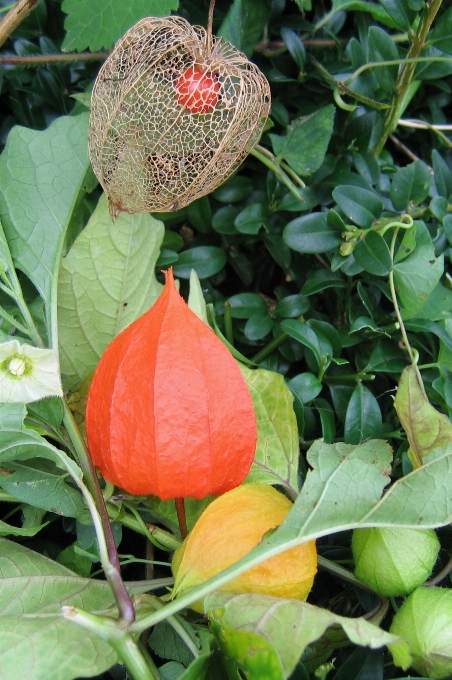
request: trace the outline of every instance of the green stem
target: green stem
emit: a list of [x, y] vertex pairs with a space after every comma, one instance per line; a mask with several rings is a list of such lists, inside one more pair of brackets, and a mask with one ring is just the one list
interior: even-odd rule
[[224, 320], [225, 336], [229, 343], [233, 346], [234, 344], [233, 332], [232, 321], [231, 306], [230, 302], [226, 300], [224, 303]]
[[23, 296], [22, 289], [15, 270], [14, 266], [8, 269], [8, 275], [11, 286], [11, 293], [17, 304], [27, 329], [27, 333], [36, 347], [44, 347], [45, 345], [38, 331], [35, 323]]
[[426, 5], [422, 13], [420, 24], [412, 40], [411, 45], [406, 56], [405, 62], [399, 72], [391, 105], [391, 107], [387, 112], [383, 126], [383, 133], [377, 145], [374, 150], [374, 155], [379, 156], [383, 149], [390, 134], [393, 133], [397, 126], [405, 96], [412, 81], [416, 66], [416, 60], [425, 46], [426, 39], [431, 26], [442, 4], [442, 0], [430, 0]]
[[[144, 536], [154, 545], [161, 550], [165, 550], [166, 546], [158, 541], [155, 536], [149, 529], [136, 508], [132, 504], [127, 502], [123, 502], [123, 507], [133, 514], [136, 521], [133, 527], [129, 523], [128, 525], [131, 529], [132, 527]], [[107, 504], [107, 513], [110, 509], [109, 515], [114, 519], [113, 511], [113, 507]], [[117, 519], [126, 526], [126, 523], [121, 516]]]
[[375, 374], [359, 373], [352, 374], [347, 374], [337, 375], [325, 376], [323, 380], [326, 384], [339, 384], [344, 381], [370, 381], [375, 379]]
[[75, 451], [77, 462], [82, 471], [83, 477], [89, 492], [94, 500], [95, 508], [100, 518], [100, 525], [96, 526], [96, 533], [100, 547], [105, 541], [106, 553], [102, 556], [102, 566], [116, 600], [121, 618], [129, 622], [134, 621], [135, 616], [133, 604], [120, 575], [120, 562], [105, 503], [94, 467], [76, 423], [65, 399], [63, 399], [64, 414], [63, 422], [73, 445]]
[[0, 316], [9, 323], [22, 333], [28, 336], [28, 329], [7, 312], [4, 308], [0, 306]]
[[360, 75], [367, 70], [375, 68], [409, 64], [414, 64], [414, 68], [417, 63], [430, 62], [445, 62], [450, 63], [452, 59], [451, 57], [420, 57], [408, 58], [403, 59], [390, 60], [377, 62], [370, 62], [361, 66], [350, 76], [342, 83], [348, 85]]
[[[298, 189], [286, 173], [282, 169], [277, 161], [275, 156], [259, 145], [250, 150], [250, 154], [254, 156], [270, 169], [273, 171], [276, 176], [288, 189], [299, 202], [304, 202], [304, 198], [300, 193]], [[299, 178], [301, 183], [302, 180]]]
[[132, 635], [120, 626], [117, 620], [109, 617], [101, 616], [90, 613], [76, 607], [63, 606], [62, 611], [64, 618], [77, 624], [108, 642], [119, 655], [131, 676], [135, 680], [161, 680], [156, 668], [152, 669], [147, 663]]
[[270, 354], [286, 340], [290, 336], [286, 333], [282, 333], [271, 341], [257, 353], [252, 357], [252, 361], [257, 364]]

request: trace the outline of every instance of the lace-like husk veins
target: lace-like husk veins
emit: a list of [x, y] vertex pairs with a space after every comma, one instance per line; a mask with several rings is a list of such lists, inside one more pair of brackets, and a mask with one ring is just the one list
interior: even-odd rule
[[[89, 147], [92, 166], [108, 197], [112, 213], [156, 212], [177, 210], [215, 189], [237, 169], [261, 135], [270, 107], [270, 89], [266, 79], [256, 66], [227, 41], [213, 37], [210, 58], [206, 46], [206, 31], [200, 27], [193, 27], [181, 17], [144, 18], [126, 33], [102, 67], [95, 83], [92, 95]], [[176, 84], [181, 75], [195, 65], [207, 73], [214, 75], [220, 84], [218, 102], [206, 113], [192, 113], [178, 102]]]

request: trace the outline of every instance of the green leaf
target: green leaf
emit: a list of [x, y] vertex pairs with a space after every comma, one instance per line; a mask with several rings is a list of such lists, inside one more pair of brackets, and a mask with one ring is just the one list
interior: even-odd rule
[[67, 517], [80, 517], [85, 509], [84, 501], [80, 492], [67, 484], [67, 471], [64, 475], [50, 460], [35, 459], [25, 462], [6, 462], [2, 464], [3, 471], [0, 477], [0, 487], [19, 500], [39, 508]]
[[379, 0], [380, 3], [401, 29], [408, 32], [416, 16], [417, 12], [410, 8], [407, 0]]
[[261, 636], [277, 653], [285, 678], [289, 676], [306, 648], [321, 637], [329, 627], [340, 627], [354, 644], [367, 646], [373, 649], [390, 644], [398, 644], [403, 649], [408, 650], [407, 643], [362, 618], [346, 618], [329, 611], [301, 601], [284, 599], [254, 594], [229, 594], [217, 592], [208, 597], [205, 604], [210, 619], [223, 628]]
[[435, 148], [432, 152], [432, 160], [434, 172], [434, 182], [439, 195], [447, 199], [452, 195], [452, 172], [446, 162]]
[[382, 428], [382, 418], [380, 408], [376, 399], [370, 390], [360, 382], [356, 385], [348, 405], [346, 415], [344, 431], [344, 441], [349, 444], [359, 444], [367, 440], [380, 437]]
[[220, 248], [212, 246], [197, 246], [181, 253], [174, 267], [174, 275], [184, 279], [189, 279], [191, 270], [194, 269], [201, 280], [212, 276], [222, 270], [225, 265], [227, 260], [225, 251]]
[[207, 307], [200, 282], [195, 270], [192, 270], [190, 274], [190, 286], [189, 295], [187, 303], [188, 305], [202, 321], [208, 325], [207, 311]]
[[244, 334], [246, 338], [252, 341], [256, 341], [262, 339], [270, 333], [273, 327], [273, 320], [269, 317], [268, 312], [258, 311], [252, 314], [247, 321], [244, 328]]
[[[296, 320], [286, 320], [281, 323], [281, 329], [304, 346], [309, 348], [314, 354], [318, 364], [321, 365], [322, 361], [322, 350], [316, 333], [307, 323]], [[333, 353], [332, 348], [330, 346], [328, 354], [332, 357]]]
[[340, 185], [332, 192], [334, 199], [347, 217], [360, 227], [365, 228], [369, 228], [380, 216], [383, 205], [381, 199], [374, 193], [366, 189], [360, 187], [348, 185]]
[[444, 271], [444, 259], [442, 255], [436, 258], [430, 235], [425, 225], [421, 222], [416, 222], [416, 248], [408, 257], [394, 265], [394, 278], [397, 295], [403, 308], [402, 315], [405, 320], [415, 317], [424, 306], [429, 296], [436, 287]]
[[302, 41], [295, 31], [294, 31], [289, 28], [285, 27], [281, 29], [281, 36], [289, 52], [296, 63], [299, 70], [303, 71], [306, 58], [306, 52]]
[[353, 252], [356, 262], [366, 271], [377, 276], [387, 276], [392, 269], [392, 258], [388, 246], [382, 236], [372, 229], [365, 235], [364, 239], [359, 239]]
[[398, 170], [392, 180], [390, 193], [391, 199], [395, 209], [402, 212], [406, 210], [410, 203], [416, 205], [422, 202], [428, 196], [431, 184], [432, 178], [431, 172], [427, 164], [422, 161], [418, 160], [405, 167]]
[[82, 578], [55, 562], [18, 544], [0, 538], [0, 623], [2, 631], [0, 638], [0, 656], [2, 680], [71, 680], [78, 677], [97, 675], [107, 670], [119, 660], [110, 645], [99, 637], [61, 617], [61, 605], [70, 605], [92, 610], [102, 610], [112, 606], [115, 602], [107, 582]]
[[217, 34], [232, 43], [236, 47], [250, 57], [254, 50], [254, 47], [261, 37], [264, 29], [271, 14], [271, 8], [269, 0], [260, 0], [258, 3], [253, 0], [234, 0], [230, 6], [225, 18], [217, 33]]
[[436, 22], [433, 30], [429, 37], [429, 43], [448, 54], [452, 54], [452, 7], [449, 7], [441, 16], [440, 20]]
[[167, 659], [179, 662], [186, 666], [193, 660], [193, 654], [188, 648], [170, 624], [166, 621], [163, 621], [155, 626], [148, 640], [149, 647], [163, 659]]
[[322, 389], [322, 384], [314, 374], [308, 372], [306, 373], [302, 373], [287, 381], [287, 383], [290, 389], [298, 398], [303, 404], [309, 403], [319, 395]]
[[325, 442], [330, 443], [333, 441], [336, 431], [334, 411], [330, 403], [326, 399], [320, 398], [314, 399], [314, 404], [320, 417], [322, 429], [322, 437]]
[[30, 527], [19, 527], [10, 525], [5, 522], [0, 520], [0, 537], [11, 536], [17, 536], [30, 537], [34, 536], [45, 527], [50, 523], [48, 522]]
[[[375, 62], [399, 60], [399, 53], [397, 47], [391, 36], [384, 30], [376, 26], [371, 26], [368, 33], [370, 61]], [[374, 68], [373, 70], [380, 86], [383, 91], [389, 94], [393, 92], [395, 85], [398, 69], [398, 65], [393, 66], [383, 66]]]
[[296, 218], [288, 223], [284, 229], [283, 236], [284, 241], [291, 249], [304, 253], [322, 253], [338, 246], [342, 243], [341, 233], [335, 227], [328, 225], [327, 213], [313, 213]]
[[255, 457], [251, 470], [245, 481], [281, 485], [293, 494], [298, 492], [298, 483], [297, 479], [299, 447], [297, 427], [295, 415], [293, 408], [293, 396], [285, 383], [282, 375], [262, 369], [252, 370], [240, 364], [241, 369], [251, 393], [256, 413], [258, 432], [258, 439]]
[[267, 305], [262, 297], [253, 293], [240, 293], [229, 298], [228, 301], [231, 307], [231, 314], [233, 318], [242, 318], [246, 319], [256, 312], [268, 313], [268, 309]]
[[55, 293], [53, 282], [57, 274], [65, 235], [75, 204], [86, 187], [86, 179], [91, 173], [88, 156], [87, 141], [88, 113], [75, 117], [69, 116], [59, 117], [45, 131], [35, 131], [16, 126], [9, 134], [5, 148], [0, 158], [0, 180], [3, 190], [0, 200], [0, 215], [15, 263], [32, 281], [40, 293], [46, 305], [47, 325], [51, 327], [51, 316]]
[[384, 8], [377, 4], [370, 2], [367, 0], [333, 0], [332, 6], [335, 12], [342, 11], [361, 11], [370, 13], [373, 18], [379, 22], [391, 28], [396, 28], [396, 24], [391, 17], [385, 10]]
[[295, 172], [302, 176], [309, 176], [319, 169], [323, 162], [333, 130], [335, 109], [333, 105], [329, 105], [307, 116], [294, 119], [287, 130], [287, 134], [283, 137], [271, 134], [269, 135], [271, 140], [274, 152], [278, 158], [286, 160]]
[[310, 307], [310, 303], [309, 298], [299, 294], [297, 295], [290, 295], [280, 300], [275, 307], [274, 312], [277, 317], [286, 318], [296, 318], [307, 312]]
[[234, 223], [235, 219], [240, 211], [239, 207], [228, 205], [217, 210], [212, 219], [212, 225], [215, 231], [222, 234], [236, 234], [237, 232]]
[[308, 296], [329, 288], [345, 288], [347, 284], [344, 278], [340, 273], [336, 273], [326, 268], [318, 269], [309, 274], [309, 277], [301, 290], [301, 295]]
[[268, 222], [264, 206], [260, 203], [251, 203], [244, 208], [237, 216], [234, 221], [234, 225], [238, 232], [246, 234], [257, 234], [262, 226], [268, 231]]
[[415, 467], [421, 464], [423, 458], [440, 447], [445, 447], [452, 442], [452, 424], [447, 416], [438, 412], [428, 401], [419, 383], [417, 372], [414, 366], [409, 366], [404, 369], [400, 378], [394, 405], [401, 423], [406, 433], [410, 444], [409, 457]]
[[208, 196], [204, 196], [190, 204], [187, 208], [187, 214], [190, 222], [200, 233], [208, 233], [211, 229], [211, 224], [212, 218], [209, 199]]
[[372, 680], [383, 680], [384, 676], [384, 670], [383, 661], [384, 663], [383, 651], [359, 647], [350, 654], [350, 655], [342, 665], [339, 670], [335, 675], [333, 680], [349, 680], [351, 677], [354, 680], [368, 680], [372, 677]]
[[253, 185], [250, 178], [238, 175], [234, 175], [211, 194], [216, 200], [222, 203], [234, 203], [245, 199], [249, 197], [253, 190]]
[[217, 618], [215, 611], [210, 616], [211, 627], [217, 641], [218, 645], [224, 656], [223, 661], [227, 669], [229, 678], [245, 677], [249, 680], [284, 680], [286, 676], [283, 672], [281, 662], [275, 650], [262, 636], [248, 631], [236, 630], [224, 623], [221, 616]]
[[110, 49], [117, 40], [134, 24], [143, 17], [152, 16], [165, 16], [178, 9], [179, 4], [178, 0], [130, 0], [126, 5], [120, 0], [97, 0], [94, 6], [89, 0], [63, 0], [62, 9], [68, 16], [65, 21], [66, 36], [62, 46], [63, 51], [82, 51], [88, 49], [93, 52], [105, 49]]
[[131, 215], [122, 213], [114, 223], [109, 214], [106, 198], [103, 194], [86, 227], [74, 243], [68, 255], [63, 259], [59, 279], [59, 309], [58, 313], [60, 344], [61, 368], [71, 386], [77, 384], [93, 371], [106, 348], [115, 336], [142, 314], [154, 303], [162, 289], [154, 274], [154, 266], [159, 254], [164, 232], [163, 224], [146, 213]]

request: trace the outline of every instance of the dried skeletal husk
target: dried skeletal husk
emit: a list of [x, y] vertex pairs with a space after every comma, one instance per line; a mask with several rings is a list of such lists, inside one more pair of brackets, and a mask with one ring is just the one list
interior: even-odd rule
[[[227, 41], [213, 36], [210, 53], [206, 46], [206, 31], [178, 17], [145, 18], [132, 27], [119, 42], [99, 72], [92, 94], [89, 146], [92, 166], [108, 197], [112, 213], [160, 212], [177, 210], [215, 189], [237, 169], [261, 135], [270, 107], [270, 90], [267, 80], [257, 67]], [[178, 102], [176, 85], [181, 75], [194, 66], [215, 75], [220, 84], [218, 102], [209, 112], [192, 113]]]

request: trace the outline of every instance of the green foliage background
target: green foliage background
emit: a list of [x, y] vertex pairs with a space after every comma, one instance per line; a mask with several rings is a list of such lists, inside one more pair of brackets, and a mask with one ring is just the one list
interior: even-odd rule
[[[0, 56], [0, 144], [0, 342], [12, 339], [59, 349], [67, 404], [82, 428], [87, 385], [100, 355], [114, 336], [153, 303], [161, 290], [162, 268], [173, 267], [182, 291], [242, 362], [258, 415], [259, 440], [255, 463], [247, 480], [276, 485], [296, 501], [287, 521], [248, 556], [211, 584], [162, 607], [163, 601], [143, 593], [150, 582], [169, 587], [171, 550], [179, 542], [175, 508], [156, 499], [132, 499], [106, 485], [104, 493], [126, 580], [138, 600], [134, 635], [155, 627], [141, 639], [162, 680], [215, 678], [355, 680], [412, 677], [393, 665], [387, 644], [410, 664], [407, 645], [387, 633], [392, 614], [387, 602], [353, 582], [349, 530], [359, 526], [438, 527], [442, 548], [435, 574], [446, 565], [451, 548], [452, 374], [452, 172], [450, 111], [452, 96], [452, 6], [450, 0], [335, 0], [317, 4], [306, 0], [217, 0], [213, 29], [259, 65], [272, 86], [272, 110], [260, 143], [236, 174], [212, 194], [173, 214], [122, 216], [113, 224], [89, 163], [87, 151], [89, 92], [105, 53], [87, 54], [109, 49], [140, 17], [175, 13], [206, 26], [208, 3], [203, 0], [96, 0], [42, 0], [3, 46]], [[27, 405], [0, 404], [0, 619], [0, 676], [6, 680], [94, 677], [115, 680], [128, 678], [116, 647], [61, 617], [61, 606], [77, 606], [100, 615], [116, 616], [114, 596], [98, 572], [102, 551], [92, 523], [82, 482], [87, 477], [72, 438], [68, 406], [56, 397]], [[247, 595], [225, 596], [212, 590], [230, 577], [282, 550], [315, 537], [323, 562], [308, 604]], [[159, 526], [153, 571], [144, 561], [152, 558], [146, 522]], [[205, 594], [208, 622], [183, 607]], [[207, 501], [186, 503], [191, 527]], [[10, 3], [0, 0], [0, 11], [5, 14]], [[276, 627], [266, 620], [274, 609]], [[401, 340], [404, 327], [411, 351]]]

